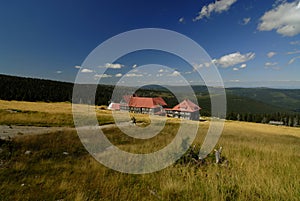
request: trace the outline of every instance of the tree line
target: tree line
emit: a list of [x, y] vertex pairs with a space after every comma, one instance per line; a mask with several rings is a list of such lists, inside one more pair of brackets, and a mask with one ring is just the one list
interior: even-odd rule
[[260, 123], [264, 123], [264, 124], [272, 122], [272, 121], [286, 126], [297, 127], [300, 125], [300, 114], [298, 113], [292, 113], [280, 112], [268, 114], [261, 114], [243, 113], [229, 112], [226, 119], [231, 120], [242, 121]]
[[[48, 80], [39, 79], [31, 78], [27, 78], [4, 75], [0, 75], [0, 99], [5, 100], [29, 101], [34, 102], [38, 101], [47, 102], [72, 102], [72, 97], [74, 84], [72, 83], [63, 82]], [[99, 85], [96, 92], [95, 97], [95, 105], [107, 105], [110, 100], [113, 90], [113, 86]], [[89, 98], [78, 98], [78, 101], [75, 97], [74, 101], [78, 102], [87, 103]], [[92, 86], [86, 85], [81, 85], [82, 90], [88, 91]]]

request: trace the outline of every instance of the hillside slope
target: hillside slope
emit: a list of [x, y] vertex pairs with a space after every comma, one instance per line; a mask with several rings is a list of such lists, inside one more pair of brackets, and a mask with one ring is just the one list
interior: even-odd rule
[[[237, 113], [248, 113], [259, 114], [282, 112], [290, 113], [293, 112], [300, 112], [300, 89], [291, 90], [285, 89], [255, 88], [226, 88], [227, 98], [227, 111]], [[5, 100], [33, 101], [58, 102], [72, 101], [73, 83], [62, 82], [56, 81], [12, 76], [4, 75], [0, 75], [0, 87], [1, 91], [0, 95], [0, 99]], [[174, 95], [165, 88], [158, 86], [146, 86], [136, 92], [140, 96], [160, 96], [164, 98], [168, 105], [168, 107], [172, 107], [178, 103]], [[193, 89], [196, 95], [203, 114], [209, 115], [210, 111], [210, 99], [207, 87], [205, 86], [192, 86]], [[107, 85], [98, 85], [96, 96], [96, 105], [107, 105], [111, 98], [114, 87]], [[89, 85], [82, 85], [83, 89], [87, 91], [91, 88]], [[129, 88], [124, 87], [123, 91], [133, 91]], [[176, 88], [180, 91], [184, 91], [178, 87]], [[113, 101], [118, 101], [123, 97], [118, 97], [118, 100]]]

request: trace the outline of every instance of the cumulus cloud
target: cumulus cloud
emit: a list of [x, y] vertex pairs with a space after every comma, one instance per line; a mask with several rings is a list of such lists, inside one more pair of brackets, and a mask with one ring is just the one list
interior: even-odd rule
[[218, 66], [225, 68], [236, 65], [242, 63], [246, 62], [255, 58], [255, 53], [250, 52], [245, 54], [241, 54], [240, 52], [236, 52], [234, 53], [230, 53], [232, 54], [225, 55], [218, 59], [214, 59], [213, 62], [214, 63]]
[[267, 31], [276, 30], [278, 34], [280, 34], [284, 36], [294, 36], [300, 33], [300, 7], [298, 1], [290, 2], [291, 3], [283, 1], [281, 4], [267, 12], [260, 18], [260, 23], [258, 26], [258, 30], [263, 31]]
[[93, 72], [93, 70], [85, 68], [84, 68], [80, 71], [83, 73], [89, 73]]
[[179, 23], [184, 23], [185, 21], [184, 17], [180, 17], [182, 18], [179, 18], [178, 22], [179, 20]]
[[74, 67], [74, 68], [79, 69], [83, 68], [82, 67], [77, 65], [75, 66]]
[[174, 77], [182, 75], [179, 73], [181, 72], [175, 71], [168, 76], [174, 76]]
[[123, 74], [119, 73], [114, 76], [116, 77], [122, 77], [122, 75]]
[[134, 68], [138, 67], [137, 66], [137, 64], [135, 64], [131, 67]]
[[276, 52], [270, 52], [267, 54], [268, 58], [271, 58], [277, 54]]
[[243, 64], [239, 67], [242, 69], [247, 67], [247, 64]]
[[58, 74], [61, 74], [63, 72], [59, 70], [55, 72]]
[[240, 68], [235, 68], [237, 67], [233, 68], [233, 71], [238, 71], [239, 69]]
[[116, 64], [106, 63], [105, 66], [106, 68], [119, 69], [123, 67], [125, 65], [120, 64]]
[[221, 13], [230, 9], [231, 5], [235, 3], [238, 0], [218, 0], [220, 1], [215, 1], [215, 2], [208, 5], [202, 7], [201, 11], [199, 12], [197, 17], [193, 19], [195, 20], [194, 21], [200, 20], [205, 17], [207, 18], [210, 17], [211, 14], [215, 12], [216, 13]]

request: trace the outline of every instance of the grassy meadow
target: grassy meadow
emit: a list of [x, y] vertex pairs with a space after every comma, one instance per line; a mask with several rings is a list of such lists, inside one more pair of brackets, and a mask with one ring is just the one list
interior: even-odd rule
[[[141, 175], [134, 175], [117, 172], [106, 167], [97, 162], [83, 147], [75, 131], [69, 129], [62, 131], [43, 135], [25, 136], [19, 136], [9, 141], [0, 140], [0, 200], [181, 200], [296, 200], [300, 199], [300, 176], [299, 172], [300, 164], [300, 128], [282, 127], [244, 122], [226, 121], [222, 135], [217, 146], [223, 146], [222, 155], [228, 160], [228, 164], [219, 164], [209, 163], [198, 167], [189, 163], [184, 164], [178, 163], [154, 173]], [[0, 101], [0, 124], [73, 126], [72, 122], [71, 105], [67, 103], [32, 103], [8, 101]], [[141, 140], [133, 139], [125, 135], [116, 127], [102, 129], [112, 143], [121, 149], [136, 153], [143, 153], [158, 150], [170, 143], [176, 133], [179, 120], [168, 120], [166, 125], [159, 135], [147, 140]], [[200, 145], [206, 134], [210, 121], [200, 122], [198, 134], [194, 142], [195, 145]], [[97, 115], [98, 119], [106, 123], [113, 121], [110, 111], [98, 110]], [[141, 115], [136, 118], [147, 123], [148, 118]], [[21, 112], [11, 113], [15, 110], [20, 110]], [[39, 119], [41, 115], [45, 115], [43, 119]], [[24, 154], [29, 150], [31, 154]], [[59, 122], [66, 118], [65, 122]]]
[[[33, 102], [17, 101], [6, 101], [0, 100], [0, 125], [10, 125], [37, 126], [63, 126], [74, 127], [72, 111], [72, 104], [67, 102], [57, 103]], [[108, 124], [114, 122], [110, 111], [106, 110], [101, 110], [102, 107], [97, 107], [97, 115], [99, 124]]]

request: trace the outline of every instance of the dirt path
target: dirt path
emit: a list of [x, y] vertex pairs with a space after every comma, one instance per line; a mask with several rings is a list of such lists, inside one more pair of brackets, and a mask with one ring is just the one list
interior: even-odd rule
[[62, 131], [66, 129], [73, 129], [75, 128], [63, 127], [45, 127], [27, 126], [13, 126], [15, 125], [10, 126], [4, 125], [0, 125], [0, 138], [2, 139], [6, 139], [6, 138], [19, 136], [26, 135], [30, 135], [45, 134], [58, 131]]
[[[75, 130], [75, 128], [69, 127], [47, 127], [27, 126], [20, 126], [10, 125], [12, 126], [4, 125], [0, 125], [0, 139], [4, 139], [16, 137], [16, 136], [31, 135], [46, 134], [59, 131], [70, 130]], [[109, 125], [103, 125], [98, 127], [102, 129], [107, 128], [111, 128], [117, 126], [114, 124], [107, 124]], [[120, 125], [121, 126], [130, 126], [130, 123], [126, 122], [125, 122]], [[81, 127], [81, 129], [88, 129], [91, 127]]]

